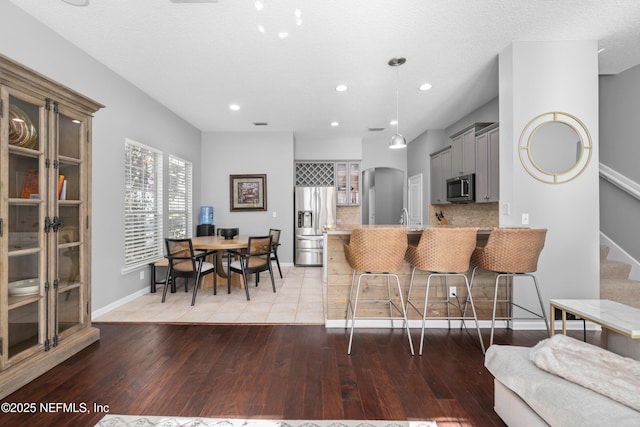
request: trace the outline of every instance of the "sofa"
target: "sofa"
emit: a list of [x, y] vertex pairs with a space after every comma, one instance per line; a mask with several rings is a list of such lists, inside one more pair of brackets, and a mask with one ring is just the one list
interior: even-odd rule
[[493, 345], [487, 351], [484, 364], [494, 377], [494, 410], [508, 426], [528, 427], [537, 426], [640, 426], [640, 361], [618, 355], [602, 348], [562, 335], [556, 335], [543, 341], [532, 348], [503, 345]]

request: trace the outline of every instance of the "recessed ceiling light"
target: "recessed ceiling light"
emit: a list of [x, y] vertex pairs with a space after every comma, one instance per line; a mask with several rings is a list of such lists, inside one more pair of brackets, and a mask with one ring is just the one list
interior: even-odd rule
[[336, 86], [335, 90], [339, 92], [343, 92], [347, 90], [348, 89], [347, 85], [343, 84], [338, 84], [340, 85]]
[[285, 39], [289, 36], [288, 32], [280, 32], [279, 31], [278, 36], [280, 39]]
[[265, 33], [265, 29], [263, 25], [258, 25], [258, 27], [257, 27], [259, 32], [264, 33]]
[[426, 91], [432, 88], [432, 85], [429, 83], [423, 83], [419, 88], [419, 90], [424, 91]]
[[264, 4], [260, 1], [255, 1], [254, 5], [255, 5], [256, 10], [261, 11], [264, 9]]
[[391, 120], [390, 123], [390, 125], [396, 125], [398, 123], [397, 120], [393, 119], [395, 120]]
[[240, 106], [237, 104], [230, 104], [229, 107], [231, 110], [236, 111], [240, 110]]
[[335, 121], [331, 123], [332, 128], [333, 127], [335, 127], [339, 126], [339, 122]]

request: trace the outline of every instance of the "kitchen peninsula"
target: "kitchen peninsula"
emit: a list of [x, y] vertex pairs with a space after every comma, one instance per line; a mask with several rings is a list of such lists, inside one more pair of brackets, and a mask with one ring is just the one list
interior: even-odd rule
[[[325, 275], [326, 279], [325, 288], [325, 299], [326, 327], [344, 327], [352, 275], [352, 270], [345, 258], [343, 245], [349, 242], [352, 230], [358, 227], [402, 227], [399, 225], [338, 225], [337, 227], [325, 230]], [[495, 278], [491, 273], [481, 272], [473, 289], [473, 297], [479, 299], [492, 298]], [[450, 299], [452, 303], [464, 305], [467, 296], [466, 287], [462, 278], [458, 277], [448, 278], [450, 286], [456, 286], [456, 297]], [[412, 269], [411, 265], [405, 262], [399, 276], [404, 299], [407, 293]], [[430, 290], [430, 299], [444, 299], [444, 286], [438, 286], [442, 277], [433, 278]], [[407, 240], [409, 245], [417, 245], [424, 228], [405, 228], [407, 233]], [[476, 304], [479, 319], [491, 319], [491, 303], [486, 303]], [[384, 316], [383, 312], [384, 308], [362, 306], [359, 310], [364, 316]], [[415, 278], [417, 287], [415, 291], [424, 293], [424, 287], [426, 283], [426, 273], [416, 269]], [[442, 303], [432, 305], [430, 302], [429, 316], [446, 316], [446, 305]], [[490, 229], [480, 228], [478, 232], [478, 246], [484, 245], [490, 233]], [[365, 285], [374, 281], [386, 280], [386, 278], [370, 277], [363, 278]], [[416, 312], [411, 310], [407, 313], [410, 320], [416, 320], [422, 318]], [[372, 286], [370, 292], [386, 292], [385, 286]], [[387, 320], [380, 326], [389, 325]], [[446, 321], [442, 324], [446, 327]]]

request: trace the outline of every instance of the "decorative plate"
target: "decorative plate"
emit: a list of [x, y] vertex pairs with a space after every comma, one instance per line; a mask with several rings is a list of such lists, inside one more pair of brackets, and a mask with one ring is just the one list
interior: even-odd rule
[[32, 278], [8, 283], [8, 292], [10, 296], [21, 296], [34, 295], [39, 292], [39, 278]]
[[25, 112], [15, 105], [9, 105], [9, 144], [27, 148], [33, 148], [37, 142], [37, 131], [29, 117]]

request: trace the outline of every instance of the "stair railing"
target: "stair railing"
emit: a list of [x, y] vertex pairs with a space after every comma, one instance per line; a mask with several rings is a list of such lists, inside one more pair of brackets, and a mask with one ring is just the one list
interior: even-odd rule
[[601, 163], [598, 165], [600, 166], [599, 173], [600, 177], [611, 183], [637, 199], [640, 200], [640, 184], [619, 173], [611, 168]]

